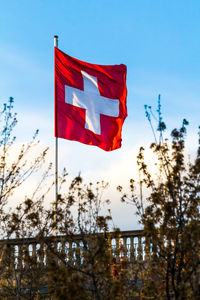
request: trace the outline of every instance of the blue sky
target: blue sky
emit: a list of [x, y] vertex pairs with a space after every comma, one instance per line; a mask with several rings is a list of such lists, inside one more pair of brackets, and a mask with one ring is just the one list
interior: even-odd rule
[[128, 207], [121, 206], [118, 195], [115, 191], [115, 186], [122, 183], [126, 185], [130, 177], [136, 176], [135, 158], [140, 145], [149, 145], [153, 137], [144, 113], [144, 105], [149, 104], [156, 108], [157, 95], [161, 93], [164, 118], [169, 130], [180, 125], [183, 118], [189, 119], [188, 142], [189, 152], [193, 153], [197, 144], [197, 133], [200, 122], [199, 112], [200, 108], [200, 20], [200, 2], [194, 0], [190, 1], [182, 0], [171, 1], [145, 0], [128, 0], [124, 1], [112, 0], [93, 1], [89, 0], [57, 0], [31, 0], [5, 1], [1, 0], [0, 19], [0, 103], [4, 103], [10, 95], [15, 98], [15, 107], [18, 113], [19, 123], [16, 130], [19, 142], [29, 140], [35, 129], [40, 128], [40, 139], [43, 145], [50, 145], [50, 159], [54, 160], [53, 115], [54, 88], [53, 81], [54, 62], [53, 51], [53, 37], [56, 33], [59, 37], [59, 48], [66, 53], [79, 59], [98, 64], [118, 64], [123, 63], [127, 65], [128, 115], [123, 128], [123, 144], [121, 149], [108, 153], [95, 147], [90, 147], [74, 142], [59, 140], [60, 170], [64, 165], [73, 177], [80, 171], [87, 180], [93, 181], [101, 179], [105, 179], [110, 181], [111, 188], [107, 195], [112, 199], [115, 223], [125, 229], [131, 229], [137, 225], [133, 214]]

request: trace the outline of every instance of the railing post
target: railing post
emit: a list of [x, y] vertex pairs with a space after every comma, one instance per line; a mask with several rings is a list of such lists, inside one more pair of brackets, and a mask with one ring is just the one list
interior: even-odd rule
[[67, 242], [69, 243], [69, 252], [68, 253], [69, 261], [72, 262], [73, 258], [73, 254], [72, 241]]
[[149, 238], [146, 238], [145, 241], [145, 260], [148, 261], [150, 257], [150, 242]]
[[142, 245], [141, 236], [138, 236], [138, 244], [137, 253], [138, 251], [137, 255], [137, 259], [138, 261], [142, 261], [143, 258], [142, 253]]
[[66, 242], [63, 238], [61, 241], [61, 252], [63, 260], [66, 260], [67, 257], [66, 252]]
[[128, 249], [127, 248], [127, 237], [123, 237], [123, 250], [124, 254], [123, 252], [124, 256], [125, 257], [127, 258]]
[[119, 237], [117, 237], [115, 238], [116, 242], [116, 262], [119, 263], [120, 262], [120, 258], [119, 253], [120, 255], [120, 250]]
[[29, 245], [30, 244], [25, 244], [23, 247], [23, 252], [24, 266], [27, 267], [29, 266], [30, 262], [29, 246]]
[[32, 246], [32, 257], [36, 260], [37, 259], [36, 250], [36, 243], [33, 243]]
[[75, 253], [76, 257], [76, 264], [79, 265], [80, 265], [81, 260], [80, 253], [80, 244], [78, 240], [76, 243]]
[[132, 235], [130, 238], [130, 262], [133, 262], [131, 263], [135, 262], [135, 253], [134, 242], [134, 238]]
[[157, 244], [156, 246], [155, 242], [153, 242], [152, 247], [152, 254], [155, 258], [157, 255]]
[[22, 267], [23, 252], [22, 245], [21, 244], [16, 247], [18, 247], [18, 251], [17, 264], [17, 269], [21, 269]]
[[39, 253], [40, 262], [43, 267], [44, 263], [44, 245], [41, 241], [40, 246], [40, 247], [38, 251]]

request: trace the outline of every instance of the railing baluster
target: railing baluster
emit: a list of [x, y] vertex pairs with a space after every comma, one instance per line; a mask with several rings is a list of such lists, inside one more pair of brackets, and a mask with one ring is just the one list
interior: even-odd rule
[[137, 255], [137, 259], [138, 261], [142, 261], [143, 258], [142, 253], [142, 245], [141, 236], [138, 236], [138, 244], [137, 253], [138, 251]]
[[128, 250], [127, 247], [127, 237], [123, 237], [123, 256], [127, 257]]
[[69, 250], [68, 254], [69, 260], [70, 261], [72, 262], [73, 258], [73, 252], [72, 245], [72, 241], [69, 241]]
[[20, 269], [22, 268], [23, 258], [23, 248], [21, 247], [24, 247], [20, 244], [19, 246], [18, 244], [18, 248], [17, 263], [17, 268]]
[[115, 238], [116, 242], [116, 255], [115, 253], [116, 257], [116, 262], [119, 263], [120, 261], [120, 246], [119, 239], [120, 241], [119, 237], [117, 237]]
[[149, 238], [146, 238], [145, 241], [145, 260], [149, 260], [150, 256], [150, 242]]
[[43, 267], [44, 264], [44, 244], [42, 243], [40, 243], [40, 247], [39, 252], [40, 262]]
[[134, 238], [132, 235], [130, 238], [130, 261], [131, 263], [135, 262], [135, 253], [134, 242]]

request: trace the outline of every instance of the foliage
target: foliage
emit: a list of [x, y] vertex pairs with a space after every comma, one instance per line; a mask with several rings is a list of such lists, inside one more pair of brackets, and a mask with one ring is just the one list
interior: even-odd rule
[[[25, 294], [29, 295], [27, 299], [32, 299], [30, 295], [42, 287], [38, 280], [40, 278], [41, 270], [36, 253], [30, 255], [24, 238], [32, 237], [36, 235], [42, 220], [42, 207], [41, 203], [47, 191], [43, 192], [42, 195], [38, 196], [38, 191], [48, 175], [51, 169], [51, 164], [47, 169], [43, 175], [39, 184], [33, 194], [31, 200], [27, 198], [17, 206], [9, 201], [17, 188], [26, 182], [28, 178], [42, 166], [44, 162], [48, 148], [39, 153], [32, 162], [30, 157], [39, 141], [37, 140], [38, 132], [37, 130], [31, 141], [22, 145], [19, 149], [14, 148], [16, 139], [13, 135], [13, 131], [17, 123], [16, 113], [13, 113], [13, 98], [10, 98], [7, 104], [4, 104], [4, 108], [0, 114], [1, 129], [0, 134], [0, 220], [0, 234], [1, 238], [0, 245], [0, 299], [6, 295], [10, 299], [20, 299]], [[17, 247], [13, 238], [22, 238], [21, 242]], [[17, 156], [13, 159], [13, 152]]]
[[[156, 167], [159, 173], [158, 178], [155, 179], [145, 162], [144, 153], [144, 148], [141, 146], [137, 159], [140, 175], [140, 180], [141, 194], [139, 198], [135, 195], [135, 183], [133, 179], [130, 182], [131, 195], [123, 194], [122, 201], [135, 203], [137, 209], [137, 213], [144, 228], [145, 243], [149, 246], [150, 256], [150, 260], [143, 265], [142, 283], [142, 299], [200, 299], [200, 222], [200, 132], [199, 135], [199, 145], [196, 157], [193, 162], [186, 163], [185, 152], [185, 145], [186, 129], [188, 122], [184, 119], [180, 129], [174, 129], [171, 133], [172, 141], [164, 140], [163, 133], [166, 127], [162, 120], [161, 111], [160, 98], [159, 97], [158, 116], [158, 123], [159, 139], [152, 143], [150, 147], [157, 158]], [[151, 121], [151, 107], [146, 106], [146, 114], [153, 129]], [[145, 197], [142, 192], [144, 188], [149, 191], [149, 195]], [[123, 193], [122, 187], [117, 188]]]
[[44, 149], [44, 151], [37, 156], [33, 162], [29, 162], [27, 167], [27, 157], [28, 155], [38, 143], [37, 139], [38, 133], [38, 129], [35, 133], [32, 140], [28, 143], [22, 145], [20, 150], [18, 156], [15, 161], [11, 161], [11, 155], [10, 151], [16, 139], [12, 134], [13, 130], [17, 123], [16, 114], [12, 112], [13, 104], [13, 98], [10, 98], [8, 104], [4, 104], [4, 108], [0, 115], [2, 124], [2, 129], [0, 132], [0, 150], [1, 154], [0, 159], [0, 203], [2, 204], [7, 203], [8, 199], [12, 195], [14, 190], [27, 180], [35, 171], [39, 169], [44, 161], [48, 148]]
[[[42, 290], [53, 300], [62, 299], [103, 300], [170, 299], [200, 299], [200, 257], [199, 246], [200, 226], [199, 222], [200, 206], [200, 134], [198, 150], [194, 161], [185, 162], [185, 141], [188, 122], [184, 119], [180, 129], [174, 129], [171, 134], [171, 143], [163, 137], [166, 126], [162, 119], [160, 97], [158, 103], [158, 139], [151, 120], [154, 115], [150, 107], [146, 105], [146, 115], [153, 129], [155, 142], [151, 144], [151, 150], [157, 158], [156, 167], [158, 171], [158, 179], [150, 172], [144, 158], [144, 150], [141, 146], [137, 159], [139, 170], [139, 178], [140, 198], [136, 194], [136, 185], [134, 179], [130, 180], [130, 195], [124, 193], [122, 187], [117, 187], [122, 194], [122, 201], [134, 204], [144, 229], [145, 245], [145, 261], [139, 253], [134, 263], [128, 263], [125, 250], [119, 242], [113, 252], [111, 240], [114, 236], [119, 241], [121, 231], [109, 232], [110, 213], [106, 216], [102, 211], [103, 207], [109, 205], [109, 201], [103, 201], [102, 195], [107, 186], [104, 182], [93, 184], [85, 184], [79, 175], [67, 186], [67, 174], [65, 169], [59, 179], [59, 193], [57, 199], [57, 211], [53, 202], [48, 208], [43, 202], [54, 181], [40, 194], [40, 186], [46, 186], [45, 180], [51, 171], [51, 164], [46, 170], [38, 186], [31, 197], [27, 197], [16, 207], [8, 209], [8, 200], [15, 190], [19, 186], [34, 172], [39, 169], [45, 159], [47, 148], [31, 163], [27, 164], [27, 155], [37, 143], [37, 133], [29, 144], [23, 145], [17, 160], [12, 163], [9, 162], [9, 154], [15, 139], [11, 136], [17, 121], [16, 115], [12, 113], [12, 97], [1, 114], [3, 122], [0, 138], [1, 161], [0, 176], [0, 230], [2, 238], [0, 242], [0, 299], [43, 299]], [[138, 240], [138, 254], [142, 245]]]
[[[113, 253], [111, 247], [111, 235], [108, 229], [108, 222], [111, 216], [103, 216], [101, 213], [102, 206], [108, 204], [101, 201], [102, 191], [108, 186], [104, 182], [93, 185], [84, 185], [80, 176], [78, 176], [72, 182], [69, 188], [69, 192], [64, 196], [59, 195], [57, 219], [57, 236], [60, 246], [56, 247], [46, 239], [46, 244], [49, 257], [52, 257], [47, 267], [49, 282], [47, 282], [54, 299], [71, 299], [73, 294], [73, 299], [83, 299], [105, 299], [131, 299], [130, 296], [133, 292], [129, 284], [129, 277], [127, 271], [119, 272], [118, 276], [114, 279], [113, 272]], [[48, 228], [53, 228], [54, 223], [50, 223]], [[47, 238], [49, 236], [48, 232], [45, 232]], [[76, 214], [73, 206], [76, 205]], [[118, 231], [114, 235], [119, 236]], [[53, 216], [53, 211], [49, 214]]]
[[[69, 187], [65, 186], [67, 174], [65, 169], [59, 179], [59, 192], [55, 213], [55, 202], [48, 206], [44, 205], [44, 200], [48, 191], [54, 184], [38, 195], [41, 186], [45, 185], [45, 180], [51, 170], [51, 165], [46, 170], [38, 186], [31, 197], [27, 197], [16, 206], [8, 210], [8, 203], [16, 188], [22, 184], [34, 172], [39, 169], [45, 159], [47, 148], [31, 163], [27, 164], [27, 156], [37, 142], [37, 133], [29, 144], [23, 145], [16, 161], [9, 163], [9, 154], [15, 140], [12, 136], [13, 130], [17, 122], [16, 115], [12, 113], [12, 106], [13, 101], [11, 97], [9, 104], [5, 106], [1, 116], [3, 120], [0, 143], [1, 149], [1, 208], [0, 225], [2, 236], [0, 243], [0, 299], [42, 299], [42, 291], [46, 291], [51, 299], [91, 299], [104, 300], [131, 299], [136, 288], [134, 284], [130, 284], [130, 276], [125, 267], [117, 268], [118, 263], [111, 248], [111, 236], [108, 225], [111, 215], [103, 215], [101, 210], [104, 205], [108, 205], [110, 201], [102, 201], [102, 195], [107, 185], [103, 182], [94, 184], [85, 185], [81, 177], [77, 176], [71, 183]], [[120, 232], [112, 233], [119, 238]], [[115, 251], [121, 251], [120, 247]]]

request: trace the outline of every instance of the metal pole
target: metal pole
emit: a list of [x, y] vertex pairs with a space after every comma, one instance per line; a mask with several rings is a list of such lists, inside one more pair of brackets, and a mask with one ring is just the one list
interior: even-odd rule
[[[57, 114], [56, 97], [56, 83], [54, 83], [54, 90], [55, 114], [55, 195], [54, 212], [55, 210], [54, 219], [55, 225], [54, 234], [57, 235], [57, 211], [58, 193], [58, 145], [57, 128]], [[58, 48], [58, 37], [56, 34], [54, 37], [54, 47]], [[54, 71], [55, 73], [55, 70]]]

